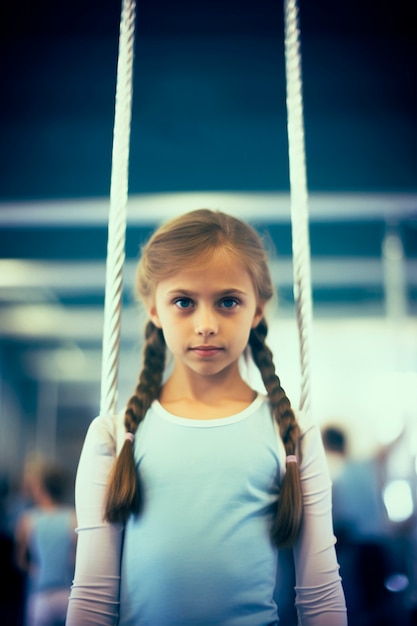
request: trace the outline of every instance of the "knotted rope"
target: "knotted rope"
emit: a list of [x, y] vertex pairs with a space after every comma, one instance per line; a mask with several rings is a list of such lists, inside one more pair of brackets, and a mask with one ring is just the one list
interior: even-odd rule
[[100, 414], [103, 415], [116, 412], [118, 392], [118, 369], [120, 338], [123, 285], [123, 269], [125, 258], [126, 215], [127, 211], [129, 154], [130, 143], [131, 109], [133, 87], [132, 80], [134, 48], [135, 18], [135, 0], [123, 0], [120, 26], [119, 49], [117, 72], [111, 179], [105, 290], [104, 323], [102, 349], [102, 365]]
[[291, 204], [292, 241], [293, 259], [293, 286], [300, 345], [301, 384], [300, 401], [300, 408], [310, 412], [311, 406], [310, 352], [312, 317], [311, 267], [310, 251], [307, 184], [304, 133], [300, 47], [299, 36], [297, 0], [284, 0], [285, 24], [285, 55], [287, 94], [286, 100], [287, 106], [287, 123], [288, 131]]

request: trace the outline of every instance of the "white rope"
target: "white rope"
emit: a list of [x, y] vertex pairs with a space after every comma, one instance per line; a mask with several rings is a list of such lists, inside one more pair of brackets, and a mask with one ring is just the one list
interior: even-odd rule
[[119, 49], [117, 72], [111, 179], [106, 274], [103, 340], [100, 414], [103, 415], [116, 412], [118, 392], [118, 368], [123, 287], [123, 267], [125, 259], [125, 245], [127, 202], [131, 115], [133, 58], [134, 54], [135, 0], [123, 0], [120, 28]]
[[[136, 0], [123, 0], [120, 33], [116, 91], [115, 121], [114, 128], [106, 274], [100, 412], [103, 415], [117, 411], [118, 371], [123, 283], [123, 268], [125, 257], [126, 212], [128, 193], [128, 173], [131, 115], [133, 56]], [[301, 382], [300, 408], [309, 410], [311, 405], [310, 357], [310, 345], [312, 314], [310, 251], [308, 224], [308, 200], [306, 176], [300, 53], [297, 0], [285, 0], [285, 53], [287, 84], [287, 106], [291, 200], [294, 289], [300, 344]]]
[[294, 295], [300, 344], [301, 386], [300, 399], [300, 408], [310, 412], [311, 406], [310, 348], [312, 317], [311, 269], [308, 214], [308, 201], [304, 133], [300, 47], [299, 36], [297, 0], [284, 0], [285, 22], [285, 51], [287, 94], [287, 115], [291, 201]]

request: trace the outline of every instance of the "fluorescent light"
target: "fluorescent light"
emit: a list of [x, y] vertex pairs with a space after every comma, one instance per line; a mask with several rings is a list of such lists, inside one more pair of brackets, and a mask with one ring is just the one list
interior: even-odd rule
[[393, 480], [386, 485], [383, 491], [383, 498], [389, 519], [394, 522], [401, 522], [410, 518], [414, 511], [413, 496], [410, 484], [405, 480]]
[[[129, 224], [155, 224], [168, 218], [201, 207], [217, 208], [252, 221], [255, 214], [257, 222], [265, 221], [271, 223], [290, 222], [290, 193], [255, 193], [209, 192], [200, 192], [132, 195], [128, 198], [127, 215]], [[77, 226], [106, 225], [108, 221], [110, 202], [109, 197], [79, 200], [60, 200], [20, 203], [0, 203], [0, 226], [36, 226], [77, 224]], [[318, 193], [310, 192], [308, 201], [311, 219], [330, 220], [359, 220], [371, 218], [387, 219], [392, 216], [397, 219], [401, 216], [414, 216], [417, 199], [416, 194], [405, 194]]]

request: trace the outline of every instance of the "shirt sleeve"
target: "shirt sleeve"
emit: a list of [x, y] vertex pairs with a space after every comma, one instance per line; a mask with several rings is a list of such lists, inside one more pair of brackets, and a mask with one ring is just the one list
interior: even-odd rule
[[77, 471], [75, 495], [78, 528], [76, 530], [78, 537], [74, 580], [71, 589], [67, 615], [66, 626], [112, 626], [117, 624], [119, 608], [120, 569], [123, 534], [123, 524], [109, 524], [103, 520], [103, 505], [108, 476], [116, 455], [115, 426], [113, 417], [98, 417], [90, 425], [83, 447]]
[[304, 505], [302, 526], [294, 550], [296, 581], [296, 605], [300, 626], [347, 626], [346, 606], [335, 549], [336, 540], [333, 531], [331, 491], [331, 482], [324, 450], [319, 429], [314, 423], [303, 429], [301, 444], [302, 459], [300, 471]]

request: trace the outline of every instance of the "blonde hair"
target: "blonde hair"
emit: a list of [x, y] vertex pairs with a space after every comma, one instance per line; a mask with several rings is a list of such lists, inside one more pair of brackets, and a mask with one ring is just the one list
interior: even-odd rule
[[[267, 254], [259, 236], [253, 228], [243, 221], [219, 211], [200, 209], [172, 219], [157, 229], [143, 249], [137, 269], [136, 287], [139, 297], [145, 302], [152, 298], [155, 288], [159, 281], [169, 277], [187, 267], [205, 264], [215, 250], [222, 248], [234, 257], [245, 268], [252, 280], [258, 302], [266, 303], [273, 298], [274, 290], [268, 266]], [[251, 330], [249, 342], [253, 359], [260, 372], [270, 400], [275, 420], [287, 455], [298, 454], [299, 429], [294, 412], [276, 373], [272, 353], [265, 342], [268, 330], [267, 321], [263, 318], [255, 329]], [[165, 365], [166, 347], [162, 331], [149, 321], [146, 327], [143, 365], [134, 395], [128, 401], [125, 416], [126, 431], [134, 435], [153, 401], [159, 397]], [[109, 522], [124, 522], [131, 513], [139, 513], [142, 505], [140, 483], [134, 461], [132, 442], [126, 440], [112, 470], [107, 490], [105, 517]], [[302, 515], [302, 497], [298, 463], [288, 463], [281, 485], [278, 504], [271, 531], [272, 540], [279, 548], [293, 545], [298, 534]]]

